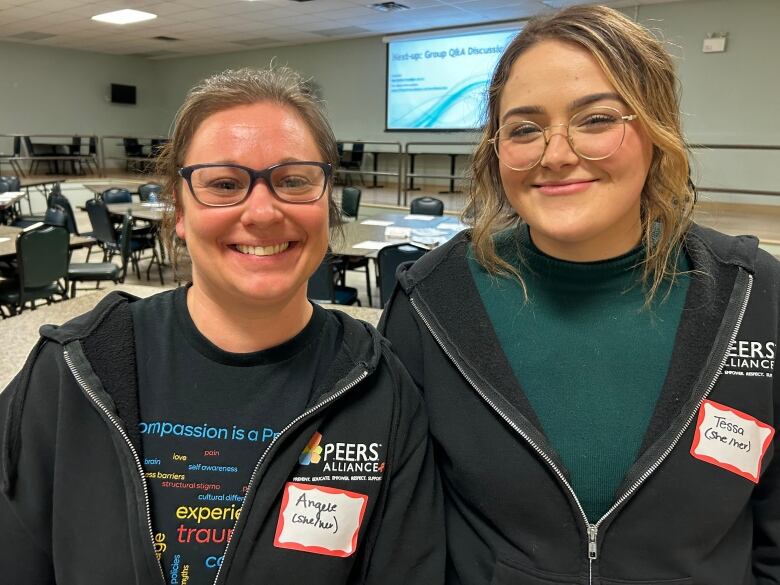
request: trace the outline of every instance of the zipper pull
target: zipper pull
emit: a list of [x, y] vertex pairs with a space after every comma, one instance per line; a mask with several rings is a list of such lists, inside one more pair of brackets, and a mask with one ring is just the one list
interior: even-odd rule
[[598, 556], [597, 546], [598, 528], [596, 525], [588, 525], [588, 556], [590, 560], [596, 560]]

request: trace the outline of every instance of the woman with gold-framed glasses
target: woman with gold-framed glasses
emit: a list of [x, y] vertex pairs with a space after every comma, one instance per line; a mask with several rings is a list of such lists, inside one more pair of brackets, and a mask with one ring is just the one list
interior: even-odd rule
[[332, 195], [332, 168], [338, 161], [335, 138], [322, 110], [298, 74], [286, 68], [224, 72], [205, 79], [189, 92], [174, 121], [172, 137], [160, 153], [159, 172], [165, 179], [166, 233], [174, 251], [185, 247], [193, 268], [188, 285], [143, 299], [112, 293], [88, 314], [62, 326], [45, 328], [23, 371], [0, 396], [0, 573], [3, 583], [33, 585], [306, 583], [329, 584], [439, 584], [444, 576], [443, 512], [422, 399], [404, 368], [372, 326], [309, 302], [306, 283], [326, 257], [330, 228], [341, 216]]
[[399, 273], [399, 285], [383, 315], [383, 330], [424, 392], [445, 493], [449, 584], [555, 583], [748, 585], [780, 582], [780, 466], [773, 446], [780, 394], [776, 359], [780, 298], [779, 262], [758, 248], [755, 237], [728, 237], [691, 222], [695, 193], [689, 180], [689, 159], [681, 128], [675, 69], [661, 42], [641, 26], [615, 10], [582, 5], [530, 21], [503, 52], [488, 90], [486, 123], [472, 162], [472, 187], [464, 218], [473, 227]]

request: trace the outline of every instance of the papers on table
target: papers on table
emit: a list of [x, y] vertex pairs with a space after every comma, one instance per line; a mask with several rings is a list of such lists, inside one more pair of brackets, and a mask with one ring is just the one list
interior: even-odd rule
[[352, 247], [355, 248], [363, 249], [378, 250], [384, 247], [392, 244], [394, 242], [376, 241], [366, 240], [353, 245]]
[[408, 227], [394, 226], [389, 226], [385, 228], [385, 240], [404, 240], [409, 238], [411, 234], [412, 229]]
[[24, 195], [24, 192], [20, 191], [8, 191], [0, 194], [0, 201], [8, 201], [18, 197]]
[[10, 241], [10, 238], [4, 237], [0, 237], [0, 243], [4, 243], [5, 242]]
[[405, 220], [429, 221], [436, 219], [441, 216], [426, 215], [420, 214], [409, 214], [404, 217]]
[[362, 225], [378, 226], [385, 227], [393, 225], [393, 221], [373, 220], [369, 219], [361, 222]]
[[468, 226], [462, 223], [458, 222], [447, 222], [445, 223], [441, 223], [436, 226], [437, 229], [442, 230], [457, 231], [461, 231], [468, 228]]
[[449, 232], [440, 231], [438, 228], [418, 228], [411, 231], [411, 243], [420, 244], [427, 247], [435, 247], [445, 242], [450, 236]]

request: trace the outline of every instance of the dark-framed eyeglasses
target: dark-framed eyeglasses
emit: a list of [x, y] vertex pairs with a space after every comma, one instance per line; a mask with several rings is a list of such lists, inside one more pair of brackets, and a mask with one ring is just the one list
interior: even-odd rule
[[597, 106], [574, 114], [568, 124], [559, 124], [543, 127], [531, 121], [525, 120], [509, 122], [500, 127], [489, 141], [493, 146], [499, 161], [510, 169], [521, 171], [530, 170], [541, 162], [552, 135], [551, 129], [559, 127], [565, 128], [567, 140], [573, 151], [580, 157], [587, 160], [602, 160], [610, 156], [619, 149], [625, 136], [625, 123], [638, 119], [636, 114], [624, 115], [616, 109], [608, 106]]
[[237, 205], [246, 200], [258, 180], [263, 179], [273, 196], [282, 201], [294, 204], [312, 203], [320, 199], [326, 191], [332, 172], [332, 165], [328, 163], [309, 161], [294, 161], [281, 163], [259, 170], [235, 164], [221, 163], [205, 163], [181, 167], [177, 173], [186, 181], [193, 196], [202, 205], [212, 207], [224, 207]]

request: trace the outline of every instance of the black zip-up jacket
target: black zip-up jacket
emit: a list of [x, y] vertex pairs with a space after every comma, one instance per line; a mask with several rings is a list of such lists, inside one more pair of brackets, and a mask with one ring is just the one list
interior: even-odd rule
[[[335, 311], [343, 326], [342, 345], [326, 379], [317, 388], [307, 410], [288, 425], [263, 453], [254, 472], [234, 533], [215, 581], [219, 585], [259, 584], [435, 584], [444, 581], [444, 535], [440, 489], [433, 464], [424, 405], [408, 374], [373, 328]], [[153, 548], [147, 487], [142, 468], [130, 297], [112, 294], [87, 314], [61, 327], [46, 326], [22, 371], [0, 395], [0, 581], [5, 585], [161, 585], [165, 582]], [[366, 496], [355, 545], [321, 545], [338, 549], [338, 556], [308, 551], [322, 544], [294, 534], [294, 519], [283, 525], [279, 511], [299, 512], [311, 521], [336, 519], [344, 531], [344, 518], [356, 520], [358, 507], [346, 515], [346, 496], [353, 502]], [[322, 457], [302, 465], [298, 458], [316, 431], [321, 434]], [[335, 498], [335, 507], [306, 508], [311, 495]], [[304, 502], [299, 496], [306, 488], [315, 489]]]
[[595, 524], [588, 521], [559, 458], [551, 447], [498, 342], [466, 263], [467, 231], [399, 272], [399, 284], [379, 325], [423, 391], [444, 489], [448, 553], [447, 583], [451, 585], [653, 584], [698, 585], [764, 585], [780, 583], [780, 463], [775, 459], [772, 432], [778, 418], [780, 388], [776, 358], [780, 296], [780, 265], [750, 237], [731, 237], [693, 225], [684, 242], [694, 267], [668, 373], [638, 456], [615, 495], [615, 503]]

